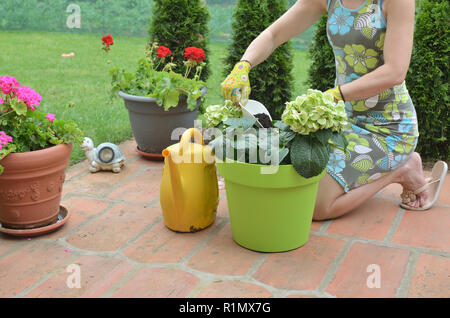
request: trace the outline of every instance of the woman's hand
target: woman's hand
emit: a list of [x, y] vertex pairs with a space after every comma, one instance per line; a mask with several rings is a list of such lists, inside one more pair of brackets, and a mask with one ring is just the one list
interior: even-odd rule
[[227, 100], [231, 100], [235, 104], [242, 103], [244, 106], [247, 102], [251, 91], [249, 79], [249, 74], [251, 67], [250, 63], [247, 61], [239, 61], [234, 67], [231, 73], [227, 77], [221, 85], [222, 93], [223, 97]]
[[250, 61], [251, 66], [239, 68], [242, 62], [238, 63], [230, 74], [222, 84], [222, 94], [225, 99], [231, 100], [235, 103], [241, 101], [245, 104], [247, 102], [250, 92], [250, 84], [248, 80], [248, 74], [251, 67], [254, 67], [263, 62], [277, 47], [291, 39], [293, 37], [301, 33], [309, 27], [325, 13], [327, 8], [327, 4], [326, 0], [298, 0], [294, 5], [271, 25], [254, 39], [243, 55], [242, 60]]

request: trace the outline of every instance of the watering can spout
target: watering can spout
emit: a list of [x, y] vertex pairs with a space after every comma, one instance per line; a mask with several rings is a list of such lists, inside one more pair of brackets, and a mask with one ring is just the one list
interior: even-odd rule
[[170, 157], [170, 152], [167, 148], [162, 151], [162, 155], [167, 158], [168, 157]]

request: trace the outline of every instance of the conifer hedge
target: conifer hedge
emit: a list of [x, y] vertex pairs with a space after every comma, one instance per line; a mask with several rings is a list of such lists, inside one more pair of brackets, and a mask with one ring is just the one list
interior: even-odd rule
[[417, 10], [413, 52], [409, 71], [406, 79], [406, 83], [416, 109], [420, 135], [417, 150], [423, 158], [449, 160], [450, 133], [450, 115], [449, 111], [450, 105], [449, 91], [450, 49], [450, 2], [446, 0], [421, 0]]
[[308, 71], [308, 77], [306, 83], [308, 87], [324, 91], [334, 87], [336, 74], [336, 70], [334, 54], [331, 46], [328, 41], [326, 30], [328, 15], [326, 14], [318, 21], [312, 43], [309, 48], [309, 53], [308, 55], [311, 61]]

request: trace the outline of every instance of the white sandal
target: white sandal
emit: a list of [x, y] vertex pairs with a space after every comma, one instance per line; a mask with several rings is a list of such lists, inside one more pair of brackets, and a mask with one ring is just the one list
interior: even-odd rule
[[[438, 161], [433, 167], [430, 178], [426, 178], [426, 184], [415, 191], [404, 189], [401, 195], [402, 200], [401, 207], [408, 210], [418, 211], [422, 211], [430, 209], [434, 204], [437, 200], [445, 178], [447, 174], [448, 168], [447, 163], [442, 161]], [[422, 207], [415, 208], [408, 205], [408, 203], [413, 202], [417, 200], [417, 195], [424, 191], [427, 187], [431, 187], [430, 195], [425, 203]]]

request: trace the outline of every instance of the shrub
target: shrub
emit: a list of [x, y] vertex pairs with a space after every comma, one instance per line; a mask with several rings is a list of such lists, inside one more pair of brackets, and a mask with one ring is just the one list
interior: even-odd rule
[[416, 23], [413, 53], [409, 70], [406, 81], [408, 89], [413, 100], [417, 113], [420, 135], [417, 150], [425, 158], [449, 160], [449, 129], [450, 125], [449, 102], [449, 80], [448, 75], [450, 67], [449, 58], [450, 38], [449, 19], [450, 5], [448, 1], [422, 0], [416, 16]]
[[336, 72], [335, 60], [332, 48], [328, 41], [326, 30], [328, 15], [326, 14], [318, 21], [316, 30], [311, 44], [309, 48], [309, 56], [311, 63], [308, 72], [308, 77], [306, 84], [310, 87], [321, 91], [325, 91], [330, 88], [334, 87]]
[[[209, 74], [209, 68], [208, 64], [209, 58], [209, 52], [207, 48], [209, 32], [208, 25], [210, 16], [207, 8], [202, 0], [155, 0], [153, 8], [153, 18], [149, 32], [151, 41], [165, 46], [172, 50], [174, 61], [184, 61], [184, 48], [191, 47], [196, 47], [201, 48], [205, 51], [206, 59], [205, 58], [206, 66], [202, 73], [201, 79], [206, 81]], [[184, 66], [179, 64], [173, 70], [176, 72], [182, 72]]]
[[[277, 48], [267, 60], [254, 68], [250, 73], [251, 93], [250, 98], [259, 101], [265, 105], [274, 119], [279, 119], [284, 109], [284, 103], [290, 100], [293, 80], [291, 69], [293, 68], [292, 55], [292, 44], [288, 42]], [[226, 65], [224, 75], [225, 77], [231, 71], [236, 62], [240, 60], [246, 49], [255, 38], [286, 11], [286, 0], [275, 1], [261, 0], [238, 0], [234, 14], [232, 43], [229, 48], [229, 53], [225, 60]]]

